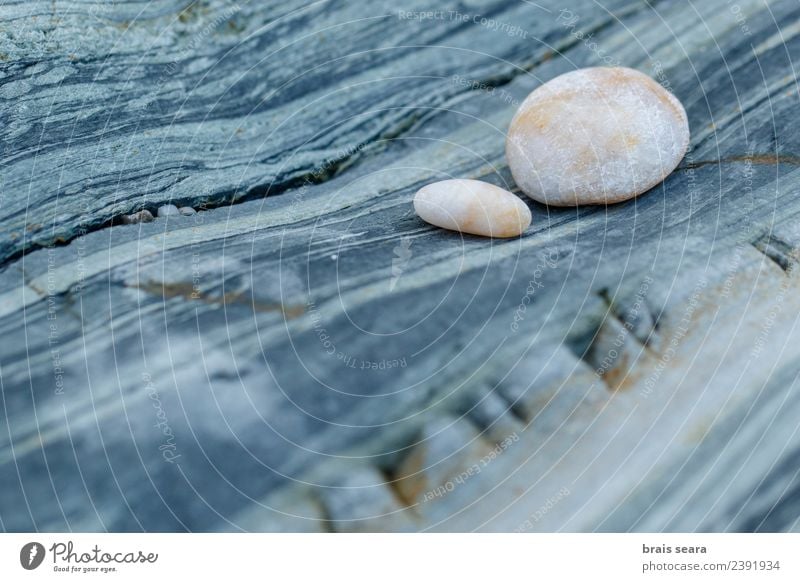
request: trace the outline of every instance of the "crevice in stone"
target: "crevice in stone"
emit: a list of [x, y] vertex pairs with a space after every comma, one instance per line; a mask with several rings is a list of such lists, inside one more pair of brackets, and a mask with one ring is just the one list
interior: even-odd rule
[[785, 274], [789, 275], [797, 267], [796, 251], [791, 245], [767, 233], [751, 243], [753, 247], [764, 255], [779, 267]]
[[755, 165], [776, 165], [781, 164], [796, 165], [800, 165], [800, 156], [790, 155], [781, 155], [773, 153], [767, 154], [739, 155], [713, 160], [702, 160], [685, 164], [676, 168], [676, 171], [681, 171], [699, 168], [710, 165], [718, 165], [738, 163], [749, 163]]
[[554, 49], [547, 51], [541, 56], [519, 65], [508, 71], [494, 75], [473, 80], [476, 88], [469, 88], [454, 95], [450, 100], [458, 98], [469, 92], [480, 91], [484, 88], [494, 89], [505, 86], [513, 82], [516, 78], [529, 73], [546, 62], [578, 45], [588, 36], [597, 34], [613, 26], [622, 17], [628, 17], [650, 6], [646, 3], [636, 4], [628, 8], [620, 10], [615, 18], [606, 19], [594, 25], [581, 30], [585, 34], [581, 37], [569, 34], [559, 42], [554, 44]]
[[[575, 356], [589, 366], [597, 377], [609, 391], [614, 392], [624, 388], [626, 381], [642, 356], [651, 352], [652, 348], [635, 334], [633, 324], [617, 311], [607, 288], [602, 288], [596, 294], [602, 300], [603, 311], [595, 316], [596, 320], [586, 333], [571, 338], [566, 344]], [[631, 339], [638, 348], [626, 344]], [[650, 338], [655, 333], [653, 329]]]
[[385, 481], [385, 485], [389, 491], [391, 496], [395, 499], [400, 507], [409, 509], [412, 515], [418, 518], [418, 514], [415, 509], [416, 501], [408, 498], [399, 485], [401, 478], [396, 474], [399, 469], [399, 464], [389, 469], [380, 468], [376, 468], [383, 477]]
[[204, 200], [199, 201], [185, 198], [165, 200], [159, 203], [139, 205], [104, 220], [83, 223], [79, 233], [69, 236], [57, 235], [49, 241], [27, 243], [25, 247], [6, 256], [0, 263], [0, 270], [12, 264], [27, 254], [39, 249], [66, 246], [79, 237], [112, 227], [124, 225], [124, 218], [132, 214], [147, 210], [155, 217], [159, 207], [168, 204], [191, 207], [204, 211], [227, 207], [270, 196], [277, 196], [299, 188], [319, 185], [334, 179], [356, 164], [358, 159], [366, 149], [372, 150], [371, 146], [399, 137], [414, 127], [420, 116], [413, 110], [409, 115], [405, 116], [394, 125], [346, 155], [341, 157], [323, 161], [308, 170], [278, 182], [272, 182], [251, 186], [242, 195], [237, 188], [221, 191]]

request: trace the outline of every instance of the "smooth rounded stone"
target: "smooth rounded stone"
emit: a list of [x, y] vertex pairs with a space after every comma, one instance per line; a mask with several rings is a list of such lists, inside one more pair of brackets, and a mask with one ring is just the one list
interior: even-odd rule
[[164, 217], [172, 215], [179, 215], [179, 209], [174, 205], [170, 204], [166, 204], [159, 207], [157, 211], [157, 217]]
[[521, 190], [535, 200], [551, 205], [605, 204], [623, 201], [643, 193], [662, 181], [680, 162], [688, 148], [690, 134], [686, 113], [678, 99], [648, 76], [632, 69], [599, 67], [576, 70], [559, 76], [537, 88], [523, 102], [512, 120], [506, 140], [506, 157], [513, 176]]
[[184, 216], [191, 216], [197, 214], [197, 212], [194, 208], [190, 207], [181, 207], [178, 209], [180, 214]]
[[526, 204], [512, 193], [491, 184], [475, 180], [463, 179], [453, 179], [432, 183], [422, 188], [415, 194], [414, 205], [416, 213], [426, 222], [443, 228], [476, 235], [495, 237], [514, 237], [519, 235], [531, 224], [531, 213]]
[[152, 222], [154, 219], [152, 213], [148, 210], [145, 209], [138, 212], [127, 215], [122, 217], [123, 224], [134, 224]]

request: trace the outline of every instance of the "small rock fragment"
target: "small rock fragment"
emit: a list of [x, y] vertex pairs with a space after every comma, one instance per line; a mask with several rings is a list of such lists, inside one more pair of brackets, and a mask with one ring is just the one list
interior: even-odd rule
[[179, 215], [179, 209], [174, 205], [170, 204], [166, 204], [159, 207], [157, 211], [157, 217], [165, 217], [171, 215]]
[[190, 207], [180, 207], [178, 210], [181, 215], [186, 216], [191, 216], [197, 214], [196, 210], [194, 208]]
[[523, 192], [537, 201], [551, 205], [606, 204], [630, 199], [660, 183], [678, 164], [687, 150], [690, 134], [686, 113], [678, 99], [647, 75], [625, 67], [598, 67], [577, 70], [558, 76], [536, 89], [525, 99], [512, 120], [506, 140], [506, 155], [513, 177]]
[[531, 224], [531, 213], [525, 203], [512, 193], [491, 184], [475, 180], [463, 179], [453, 179], [432, 183], [422, 188], [415, 194], [414, 205], [416, 213], [425, 221], [436, 226], [465, 233], [493, 237], [517, 237]]
[[145, 209], [135, 213], [129, 215], [123, 216], [121, 220], [123, 224], [134, 224], [152, 222], [154, 218], [151, 212]]

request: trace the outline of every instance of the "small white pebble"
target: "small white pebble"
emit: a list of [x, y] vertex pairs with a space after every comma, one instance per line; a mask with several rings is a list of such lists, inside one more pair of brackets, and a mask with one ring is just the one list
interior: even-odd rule
[[526, 204], [512, 193], [491, 184], [475, 180], [463, 179], [453, 179], [432, 183], [422, 188], [415, 194], [414, 205], [416, 213], [425, 221], [436, 226], [465, 233], [494, 237], [517, 237], [531, 224], [531, 213]]
[[190, 207], [180, 207], [178, 210], [181, 215], [186, 216], [191, 216], [197, 214], [196, 210], [194, 208]]
[[330, 256], [331, 260], [336, 260], [338, 259], [338, 255], [337, 254], [333, 254]]
[[661, 182], [678, 164], [687, 150], [690, 134], [686, 113], [678, 99], [647, 75], [629, 68], [596, 67], [577, 70], [558, 76], [534, 90], [522, 103], [511, 122], [506, 143], [506, 155], [513, 177], [523, 192], [539, 202], [559, 206], [615, 203], [635, 197]]
[[179, 209], [174, 205], [170, 204], [166, 204], [159, 207], [157, 211], [157, 217], [165, 217], [171, 215], [179, 215]]
[[123, 216], [121, 220], [125, 224], [134, 224], [152, 222], [154, 218], [151, 212], [145, 209], [135, 213], [129, 215]]

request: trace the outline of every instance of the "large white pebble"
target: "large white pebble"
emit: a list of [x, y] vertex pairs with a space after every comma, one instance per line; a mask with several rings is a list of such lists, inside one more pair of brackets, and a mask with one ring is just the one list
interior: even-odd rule
[[648, 76], [632, 69], [599, 67], [576, 70], [557, 77], [537, 88], [525, 99], [511, 122], [506, 143], [506, 155], [513, 177], [523, 192], [540, 202], [552, 205], [605, 204], [623, 201], [643, 193], [662, 181], [678, 164], [687, 150], [690, 134], [686, 113], [678, 99]]
[[494, 237], [514, 237], [519, 235], [531, 224], [531, 213], [525, 203], [512, 193], [491, 184], [475, 180], [463, 179], [453, 179], [432, 183], [422, 188], [415, 194], [414, 207], [417, 214], [428, 223], [444, 228], [470, 234]]

